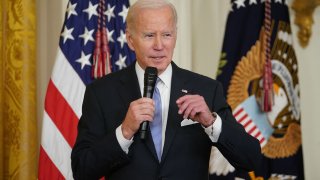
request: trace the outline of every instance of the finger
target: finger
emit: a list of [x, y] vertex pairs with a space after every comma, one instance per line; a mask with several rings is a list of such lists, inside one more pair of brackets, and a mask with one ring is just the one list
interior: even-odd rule
[[151, 99], [147, 99], [147, 98], [145, 99], [140, 99], [136, 101], [131, 102], [129, 108], [131, 110], [134, 112], [136, 112], [142, 109], [151, 108], [155, 109], [154, 108], [155, 105], [153, 100]]
[[185, 95], [177, 99], [176, 103], [178, 104], [178, 105], [183, 103], [183, 102], [189, 98], [190, 98], [190, 95]]
[[178, 112], [179, 114], [183, 114], [189, 105], [190, 102], [188, 101], [183, 101], [182, 103], [178, 105], [179, 109]]
[[154, 111], [155, 109], [155, 105], [152, 103], [142, 103], [144, 104], [140, 104], [138, 107], [139, 110], [149, 109]]
[[184, 109], [183, 117], [184, 119], [189, 118], [190, 114], [193, 110], [193, 108], [194, 108], [192, 104], [189, 104], [188, 107], [186, 107], [185, 111]]
[[[129, 119], [132, 119], [130, 120], [139, 124], [143, 121], [152, 119], [153, 118], [155, 109], [154, 106], [147, 103], [142, 104], [134, 105], [130, 106], [130, 107], [127, 114]], [[147, 118], [149, 119], [146, 119]]]
[[147, 115], [141, 115], [141, 118], [140, 123], [145, 122], [143, 121], [147, 121], [152, 122], [153, 120], [153, 116]]
[[153, 108], [147, 108], [145, 109], [141, 109], [139, 113], [141, 114], [139, 115], [147, 115], [152, 117], [153, 119], [154, 113], [155, 112]]
[[177, 99], [176, 103], [179, 105], [182, 104], [187, 101], [192, 100], [199, 100], [203, 97], [199, 95], [185, 95]]
[[198, 111], [197, 107], [193, 109], [192, 110], [189, 114], [189, 118], [193, 119], [197, 118], [195, 117], [198, 113]]
[[141, 98], [136, 100], [131, 103], [137, 104], [150, 103], [154, 102], [153, 101], [153, 99], [145, 97], [143, 97]]
[[189, 118], [194, 119], [195, 115], [199, 113], [201, 108], [201, 103], [196, 101], [195, 101], [191, 103], [190, 103], [186, 110], [185, 110], [184, 114], [184, 118]]
[[[181, 114], [187, 114], [185, 113], [189, 114], [191, 110], [189, 109], [188, 111], [187, 109], [190, 107], [192, 108], [192, 105], [195, 101], [195, 99], [190, 97], [186, 99], [182, 102], [181, 102], [178, 113]], [[187, 112], [185, 111], [187, 110]]]

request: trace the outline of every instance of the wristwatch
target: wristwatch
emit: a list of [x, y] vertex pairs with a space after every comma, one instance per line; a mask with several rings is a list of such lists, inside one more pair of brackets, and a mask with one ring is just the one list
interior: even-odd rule
[[217, 117], [217, 113], [215, 112], [213, 112], [211, 113], [214, 119], [213, 122], [214, 123]]

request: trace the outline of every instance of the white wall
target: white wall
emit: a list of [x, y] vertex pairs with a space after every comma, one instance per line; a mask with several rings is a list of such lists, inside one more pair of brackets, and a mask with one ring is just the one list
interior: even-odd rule
[[[310, 41], [308, 46], [304, 49], [299, 46], [297, 37], [295, 35], [294, 43], [297, 56], [299, 64], [300, 74], [300, 80], [302, 124], [302, 129], [303, 147], [305, 174], [306, 179], [311, 180], [316, 179], [320, 179], [320, 174], [319, 170], [320, 164], [320, 155], [319, 151], [320, 147], [320, 133], [319, 126], [320, 128], [319, 112], [320, 94], [319, 96], [320, 88], [320, 20], [320, 7], [318, 7], [314, 13], [314, 17], [315, 23], [312, 29], [313, 33]], [[297, 26], [293, 26], [293, 33], [297, 35]], [[291, 10], [291, 21], [293, 25], [293, 13]]]
[[[217, 64], [219, 60], [227, 13], [229, 9], [228, 0], [221, 1], [215, 0], [203, 0], [199, 1], [185, 0], [169, 0], [175, 4], [179, 15], [178, 34], [178, 40], [174, 58], [175, 62], [183, 67], [211, 77], [215, 77]], [[304, 49], [299, 46], [297, 38], [294, 35], [294, 44], [299, 63], [300, 75], [301, 100], [303, 144], [305, 173], [305, 178], [311, 180], [316, 179], [320, 179], [320, 173], [317, 172], [320, 165], [320, 153], [317, 153], [320, 148], [320, 132], [318, 129], [320, 122], [318, 119], [318, 106], [320, 99], [319, 93], [320, 91], [320, 72], [318, 69], [320, 65], [320, 9], [319, 7], [314, 14], [315, 23], [313, 27], [313, 34], [309, 46]], [[51, 73], [58, 44], [59, 36], [63, 21], [67, 0], [53, 1], [46, 1], [38, 0], [37, 4], [38, 8], [38, 86], [38, 110], [39, 128], [41, 126], [44, 98], [46, 89]], [[297, 31], [297, 27], [292, 24], [293, 33], [296, 35]], [[291, 20], [293, 23], [293, 13], [291, 9]], [[290, 5], [293, 0], [289, 0]], [[137, 0], [130, 0], [133, 2]]]

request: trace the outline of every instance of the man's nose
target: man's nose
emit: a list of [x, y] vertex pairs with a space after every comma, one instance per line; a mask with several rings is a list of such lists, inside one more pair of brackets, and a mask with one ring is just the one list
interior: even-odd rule
[[162, 50], [163, 48], [163, 44], [162, 37], [161, 36], [157, 36], [155, 39], [154, 44], [154, 49], [157, 50]]

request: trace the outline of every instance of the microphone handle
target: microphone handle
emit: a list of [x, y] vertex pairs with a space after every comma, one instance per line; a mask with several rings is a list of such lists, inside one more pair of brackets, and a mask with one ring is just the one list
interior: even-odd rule
[[[143, 97], [152, 98], [157, 76], [157, 69], [154, 67], [148, 67], [145, 69], [144, 80], [144, 90]], [[145, 121], [141, 123], [140, 128], [140, 138], [143, 140], [145, 140], [147, 135], [147, 131], [149, 126], [149, 121]]]
[[[141, 140], [145, 140], [147, 136], [147, 132], [149, 125], [149, 121], [143, 121], [140, 126], [140, 138]], [[155, 88], [153, 88], [149, 86], [149, 87], [148, 86], [145, 91], [144, 93], [144, 97], [152, 98], [153, 93], [153, 89]], [[151, 90], [149, 89], [150, 88], [151, 88]]]
[[147, 135], [147, 130], [149, 125], [148, 121], [143, 121], [145, 122], [142, 122], [140, 130], [140, 138], [141, 140], [145, 140]]

